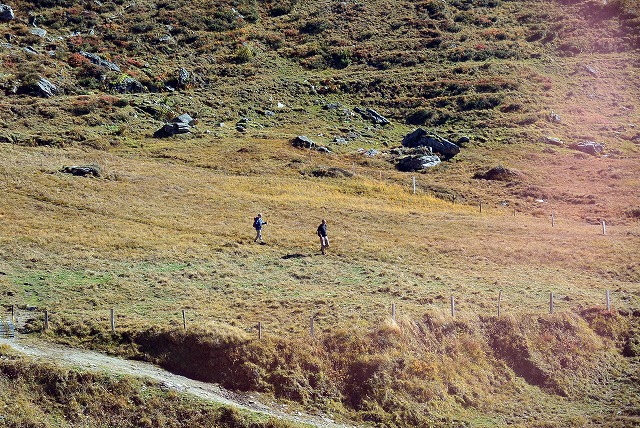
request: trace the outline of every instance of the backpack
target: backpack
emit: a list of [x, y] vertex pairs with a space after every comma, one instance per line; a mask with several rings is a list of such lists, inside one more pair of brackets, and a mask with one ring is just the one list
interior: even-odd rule
[[260, 217], [255, 217], [254, 219], [253, 226], [254, 228], [258, 228], [260, 227], [259, 218]]

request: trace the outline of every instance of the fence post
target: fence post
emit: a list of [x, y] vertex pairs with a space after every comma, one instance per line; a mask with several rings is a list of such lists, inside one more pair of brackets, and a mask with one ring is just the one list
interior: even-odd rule
[[553, 292], [550, 292], [549, 301], [549, 306], [550, 314], [553, 314], [554, 310], [554, 297]]
[[258, 338], [261, 339], [262, 339], [262, 323], [260, 322], [258, 322]]
[[395, 323], [396, 319], [396, 304], [394, 303], [393, 302], [391, 308], [392, 315], [392, 319]]
[[15, 305], [12, 305], [11, 308], [11, 321], [15, 326]]
[[114, 308], [111, 308], [110, 311], [110, 318], [111, 332], [114, 333], [115, 333], [115, 321]]
[[483, 209], [483, 205], [482, 201], [480, 201], [479, 206], [479, 212], [482, 213]]
[[186, 324], [186, 312], [183, 308], [182, 313], [183, 328], [186, 332], [187, 327]]
[[609, 313], [611, 312], [611, 307], [610, 294], [610, 290], [607, 290], [606, 293], [606, 308]]
[[554, 227], [555, 223], [555, 214], [552, 210], [551, 219], [551, 226]]
[[310, 335], [311, 337], [315, 337], [314, 322], [314, 318], [312, 315], [310, 318]]
[[451, 312], [451, 316], [455, 318], [455, 300], [453, 294], [450, 299]]
[[498, 319], [501, 315], [501, 299], [502, 291], [500, 290], [498, 296], [497, 309], [497, 313]]
[[413, 187], [413, 194], [416, 194], [416, 180], [415, 176], [412, 177]]
[[513, 212], [513, 216], [516, 217], [516, 209], [514, 206]]
[[44, 329], [46, 332], [49, 328], [49, 315], [48, 310], [45, 310], [44, 313]]
[[606, 224], [605, 220], [602, 220], [602, 234], [605, 235], [606, 235]]

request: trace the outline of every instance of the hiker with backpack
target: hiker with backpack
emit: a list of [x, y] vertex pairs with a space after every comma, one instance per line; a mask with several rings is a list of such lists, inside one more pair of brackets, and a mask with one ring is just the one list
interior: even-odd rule
[[329, 241], [327, 235], [327, 223], [325, 219], [322, 219], [322, 223], [318, 226], [317, 231], [317, 235], [318, 235], [320, 239], [321, 248], [321, 252], [324, 256], [326, 253], [325, 249], [329, 247]]
[[263, 225], [267, 225], [267, 222], [262, 219], [262, 215], [260, 212], [254, 219], [253, 226], [256, 231], [256, 237], [254, 241], [255, 242], [260, 242], [262, 245], [264, 242], [262, 236], [262, 229]]

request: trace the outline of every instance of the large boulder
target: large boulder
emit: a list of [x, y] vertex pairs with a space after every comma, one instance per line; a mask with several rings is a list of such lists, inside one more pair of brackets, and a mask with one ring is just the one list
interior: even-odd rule
[[189, 133], [191, 129], [191, 126], [195, 125], [198, 122], [190, 116], [190, 115], [186, 113], [172, 119], [169, 123], [165, 123], [162, 128], [158, 129], [154, 134], [154, 137], [159, 138], [163, 138], [172, 136], [178, 134]]
[[441, 137], [434, 133], [429, 133], [421, 128], [419, 128], [403, 137], [402, 144], [405, 147], [413, 148], [420, 147], [427, 147], [431, 149], [433, 153], [439, 154], [443, 159], [447, 160], [457, 155], [460, 151], [459, 146], [442, 137]]
[[440, 157], [433, 155], [419, 154], [417, 155], [412, 155], [404, 156], [398, 159], [397, 164], [397, 169], [404, 172], [413, 172], [422, 170], [436, 166], [441, 163]]
[[314, 141], [309, 138], [305, 136], [301, 135], [296, 137], [292, 140], [292, 144], [294, 147], [301, 148], [315, 148], [318, 146], [317, 145]]
[[605, 145], [603, 143], [599, 143], [591, 141], [581, 142], [575, 143], [569, 146], [572, 149], [580, 151], [594, 156], [602, 154], [604, 150]]
[[0, 21], [10, 21], [14, 19], [15, 19], [15, 15], [11, 7], [7, 5], [4, 4], [0, 4]]
[[121, 93], [141, 93], [145, 92], [146, 88], [137, 79], [130, 77], [126, 77], [119, 80], [111, 85], [111, 89], [116, 92]]

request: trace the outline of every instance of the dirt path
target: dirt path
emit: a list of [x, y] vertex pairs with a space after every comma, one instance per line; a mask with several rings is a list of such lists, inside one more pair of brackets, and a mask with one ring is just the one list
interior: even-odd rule
[[336, 423], [328, 417], [313, 416], [299, 412], [292, 414], [286, 412], [283, 405], [278, 409], [275, 405], [269, 406], [260, 402], [250, 395], [234, 393], [214, 384], [197, 381], [170, 372], [148, 363], [124, 359], [110, 356], [96, 352], [66, 347], [18, 335], [12, 339], [0, 339], [0, 344], [6, 344], [18, 351], [34, 359], [90, 371], [105, 372], [112, 374], [127, 375], [152, 379], [160, 383], [162, 387], [193, 395], [210, 402], [218, 403], [268, 415], [280, 419], [325, 428], [351, 427]]

